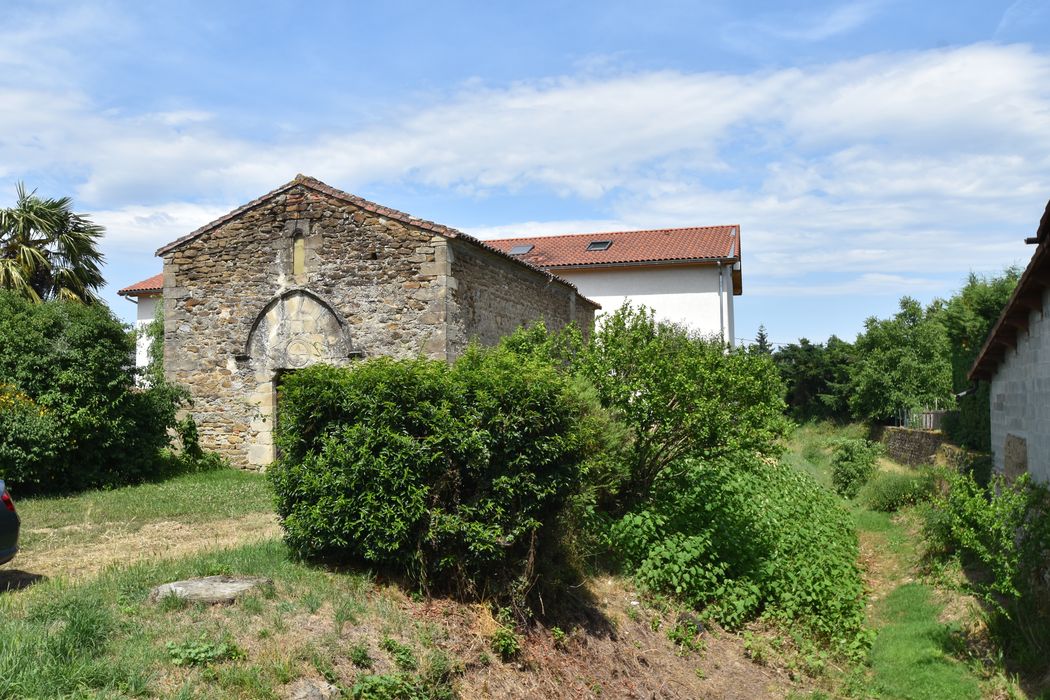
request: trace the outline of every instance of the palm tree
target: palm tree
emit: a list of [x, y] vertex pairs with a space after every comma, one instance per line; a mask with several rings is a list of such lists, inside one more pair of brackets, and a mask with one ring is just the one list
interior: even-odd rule
[[104, 231], [102, 227], [73, 212], [71, 198], [41, 198], [33, 191], [28, 193], [21, 182], [17, 186], [17, 201], [14, 207], [0, 209], [0, 288], [13, 290], [35, 301], [42, 301], [56, 298], [87, 302], [98, 300], [94, 292], [105, 283], [100, 271], [104, 259], [96, 244]]

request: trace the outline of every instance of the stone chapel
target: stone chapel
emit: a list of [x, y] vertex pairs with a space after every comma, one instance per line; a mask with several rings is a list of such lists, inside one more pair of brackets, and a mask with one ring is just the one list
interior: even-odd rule
[[598, 306], [561, 278], [454, 229], [397, 212], [303, 175], [156, 251], [163, 260], [164, 352], [167, 379], [189, 389], [203, 447], [220, 452], [241, 468], [263, 468], [274, 459], [273, 432], [280, 375], [319, 361], [343, 366], [359, 358], [382, 355], [453, 360], [472, 340], [491, 345], [520, 325], [542, 320], [554, 329], [573, 321], [589, 330]]

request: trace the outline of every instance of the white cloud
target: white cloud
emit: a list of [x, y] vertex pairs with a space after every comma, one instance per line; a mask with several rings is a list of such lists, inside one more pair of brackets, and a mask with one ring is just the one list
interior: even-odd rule
[[[1050, 189], [1050, 57], [1027, 47], [983, 44], [952, 49], [882, 54], [821, 66], [737, 73], [655, 71], [614, 74], [607, 71], [493, 87], [471, 82], [452, 95], [411, 104], [367, 127], [250, 136], [232, 132], [210, 105], [191, 105], [165, 111], [102, 110], [95, 97], [69, 84], [67, 53], [48, 53], [36, 82], [22, 79], [33, 68], [23, 51], [0, 50], [0, 179], [26, 179], [26, 173], [63, 172], [79, 185], [75, 195], [110, 230], [106, 245], [113, 251], [152, 250], [304, 171], [350, 191], [368, 184], [398, 184], [472, 195], [530, 190], [578, 200], [597, 213], [595, 218], [545, 221], [540, 211], [522, 223], [473, 228], [481, 236], [741, 223], [748, 294], [816, 295], [886, 293], [904, 277], [926, 290], [940, 274], [995, 269], [1028, 255], [1020, 240], [1030, 233]], [[849, 5], [806, 30], [812, 38], [848, 31], [878, 9], [871, 3]], [[828, 282], [821, 274], [832, 267], [853, 276], [850, 283]], [[69, 32], [100, 20], [91, 14], [63, 21]], [[11, 43], [29, 47], [41, 28], [32, 28]]]

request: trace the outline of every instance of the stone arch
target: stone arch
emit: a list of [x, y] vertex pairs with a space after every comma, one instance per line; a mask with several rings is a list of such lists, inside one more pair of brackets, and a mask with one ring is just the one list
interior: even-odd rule
[[273, 441], [273, 433], [277, 407], [277, 384], [282, 373], [317, 363], [343, 364], [358, 354], [353, 351], [346, 322], [330, 305], [317, 295], [307, 289], [291, 289], [277, 296], [264, 307], [251, 327], [241, 360], [247, 361], [256, 386], [248, 399], [257, 411], [250, 427], [251, 433], [247, 459], [251, 464], [261, 467], [268, 465], [276, 456]]
[[332, 307], [317, 295], [307, 289], [293, 289], [280, 294], [269, 302], [254, 321], [245, 345], [244, 354], [256, 368], [265, 367], [269, 369], [294, 369], [318, 362], [337, 363], [354, 355], [346, 323]]

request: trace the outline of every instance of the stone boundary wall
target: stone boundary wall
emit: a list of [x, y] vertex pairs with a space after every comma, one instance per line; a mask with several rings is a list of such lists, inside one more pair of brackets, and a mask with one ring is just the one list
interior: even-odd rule
[[946, 439], [941, 432], [897, 427], [885, 427], [878, 438], [885, 448], [888, 456], [892, 459], [903, 464], [915, 466], [934, 463], [936, 453]]

